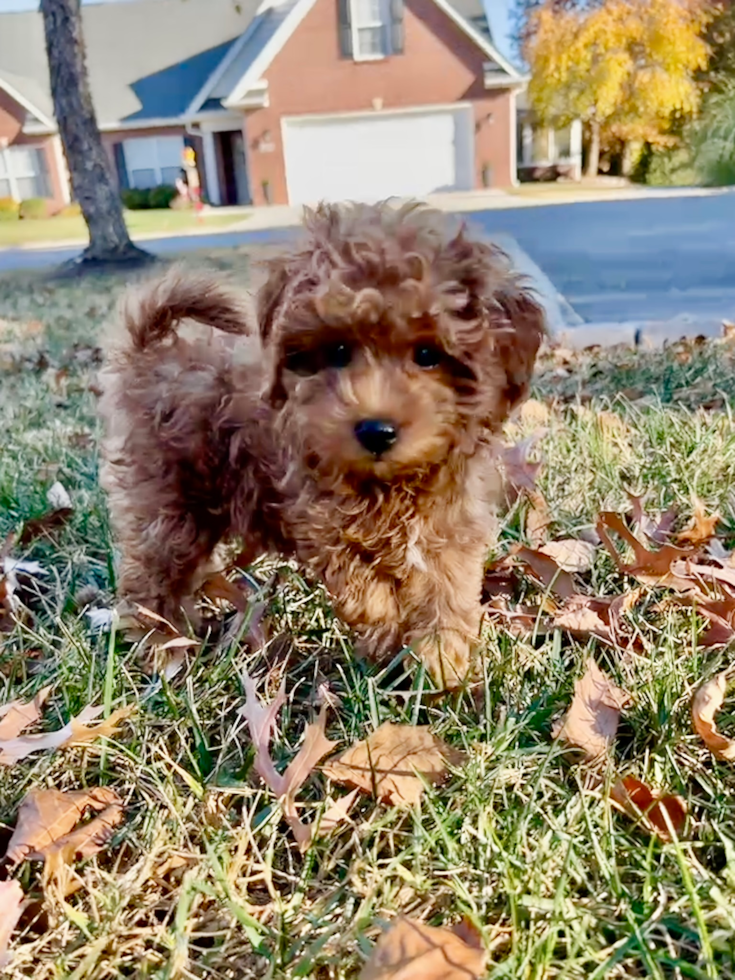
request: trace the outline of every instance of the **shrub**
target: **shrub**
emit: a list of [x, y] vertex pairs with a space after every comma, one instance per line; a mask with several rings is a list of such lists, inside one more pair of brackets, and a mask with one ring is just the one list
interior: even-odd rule
[[150, 207], [149, 203], [150, 191], [146, 189], [129, 188], [122, 190], [121, 196], [124, 207], [130, 210], [144, 210]]
[[19, 217], [19, 203], [10, 197], [0, 197], [0, 221], [17, 220]]
[[81, 205], [77, 202], [71, 202], [59, 210], [56, 216], [65, 218], [78, 217], [82, 215]]
[[20, 202], [19, 217], [26, 220], [36, 220], [48, 218], [50, 213], [50, 206], [51, 202], [46, 198], [30, 198]]
[[171, 185], [160, 185], [150, 190], [149, 195], [149, 207], [153, 209], [160, 209], [169, 208], [172, 202], [178, 195], [177, 189]]

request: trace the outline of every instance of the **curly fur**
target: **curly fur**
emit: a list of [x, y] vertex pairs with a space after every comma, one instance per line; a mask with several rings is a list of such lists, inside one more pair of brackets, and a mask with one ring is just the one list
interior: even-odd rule
[[[129, 300], [123, 314], [124, 336], [112, 346], [102, 376], [103, 478], [122, 555], [119, 582], [121, 593], [175, 619], [218, 541], [240, 536], [250, 560], [267, 551], [293, 556], [323, 580], [367, 655], [386, 658], [410, 642], [438, 683], [449, 688], [460, 685], [470, 669], [482, 617], [480, 595], [484, 561], [494, 533], [494, 505], [499, 486], [494, 438], [502, 422], [526, 393], [544, 328], [541, 308], [498, 248], [472, 239], [443, 216], [417, 204], [394, 206], [324, 205], [305, 215], [306, 242], [269, 263], [267, 280], [257, 296], [258, 336], [248, 336], [249, 319], [241, 300], [214, 279], [170, 274]], [[378, 458], [366, 451], [355, 436], [355, 426], [364, 419], [390, 419], [399, 434], [394, 446]], [[184, 317], [217, 329], [186, 339], [176, 326]], [[420, 367], [417, 351], [428, 349], [437, 363]]]

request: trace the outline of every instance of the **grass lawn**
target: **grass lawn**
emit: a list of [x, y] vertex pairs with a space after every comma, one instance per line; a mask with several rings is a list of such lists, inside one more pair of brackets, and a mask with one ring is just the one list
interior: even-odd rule
[[[219, 214], [214, 210], [204, 213], [201, 222], [190, 212], [167, 209], [129, 211], [125, 212], [126, 223], [132, 236], [143, 234], [169, 234], [186, 231], [202, 225], [206, 228], [217, 229], [245, 220], [241, 214]], [[42, 243], [58, 241], [78, 241], [84, 244], [88, 239], [86, 225], [81, 217], [56, 217], [42, 220], [30, 220], [0, 221], [0, 248], [33, 243]]]
[[[124, 799], [125, 819], [98, 856], [76, 862], [75, 892], [43, 895], [40, 863], [26, 860], [14, 874], [30, 900], [13, 940], [9, 977], [48, 980], [123, 978], [356, 978], [380, 930], [398, 911], [439, 925], [468, 917], [479, 929], [489, 954], [486, 979], [735, 978], [735, 764], [715, 760], [692, 731], [689, 702], [701, 678], [728, 663], [728, 653], [697, 646], [704, 622], [664, 590], [646, 587], [628, 619], [637, 644], [624, 650], [555, 630], [543, 635], [516, 635], [496, 622], [485, 629], [484, 682], [465, 696], [433, 697], [421, 673], [400, 677], [353, 659], [350, 635], [333, 616], [322, 592], [273, 561], [251, 569], [268, 603], [271, 643], [254, 653], [238, 642], [205, 646], [173, 681], [147, 675], [124, 637], [93, 634], [84, 612], [113, 602], [113, 550], [104, 499], [97, 482], [95, 404], [90, 389], [98, 339], [122, 285], [117, 279], [59, 283], [18, 275], [0, 280], [0, 317], [35, 324], [16, 333], [6, 322], [0, 341], [0, 539], [47, 510], [46, 493], [53, 480], [62, 481], [75, 505], [69, 524], [12, 555], [38, 561], [46, 571], [31, 599], [32, 618], [0, 635], [0, 704], [53, 687], [40, 729], [56, 729], [88, 704], [137, 707], [114, 739], [40, 754], [0, 769], [0, 855], [4, 852], [22, 798], [32, 788], [112, 787]], [[665, 353], [549, 354], [541, 362], [534, 403], [506, 432], [513, 443], [542, 427], [540, 489], [549, 507], [551, 537], [589, 537], [600, 510], [628, 511], [627, 491], [648, 492], [650, 509], [679, 508], [679, 527], [691, 516], [693, 493], [723, 516], [718, 533], [727, 549], [735, 545], [735, 348], [723, 342], [674, 348]], [[253, 750], [242, 728], [243, 666], [271, 699], [285, 676], [287, 697], [273, 742], [278, 767], [293, 759], [323, 683], [341, 703], [328, 714], [327, 734], [344, 747], [386, 721], [426, 724], [468, 757], [444, 787], [427, 789], [420, 804], [403, 811], [362, 796], [348, 820], [300, 855], [272, 795], [255, 775]], [[632, 696], [601, 780], [568, 757], [550, 734], [590, 656]], [[686, 799], [691, 827], [683, 840], [664, 843], [609, 805], [612, 768]], [[576, 583], [581, 592], [612, 597], [632, 587], [598, 546], [593, 568]], [[527, 503], [522, 497], [502, 519], [499, 553], [525, 539]], [[197, 267], [209, 264], [248, 279], [250, 258], [245, 250], [188, 258]], [[326, 779], [317, 772], [298, 795], [309, 820], [323, 807]], [[539, 603], [539, 590], [522, 574], [516, 598]], [[717, 723], [727, 733], [735, 728], [734, 700], [727, 700]]]

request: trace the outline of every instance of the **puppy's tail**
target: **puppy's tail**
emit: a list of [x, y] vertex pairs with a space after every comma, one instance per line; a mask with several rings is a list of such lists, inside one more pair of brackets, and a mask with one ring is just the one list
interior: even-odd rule
[[248, 314], [244, 299], [213, 275], [190, 273], [180, 269], [173, 269], [163, 276], [129, 292], [124, 298], [121, 309], [121, 319], [128, 332], [135, 349], [142, 350], [161, 342], [176, 332], [178, 324], [185, 319], [190, 319], [232, 334], [249, 334]]

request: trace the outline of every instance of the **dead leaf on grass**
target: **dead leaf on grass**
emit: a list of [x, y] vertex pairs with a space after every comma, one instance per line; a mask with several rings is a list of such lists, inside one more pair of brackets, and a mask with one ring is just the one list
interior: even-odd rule
[[302, 747], [282, 775], [276, 769], [270, 754], [270, 743], [279, 712], [285, 701], [285, 681], [280, 687], [274, 700], [267, 707], [258, 697], [253, 679], [244, 671], [243, 678], [246, 694], [246, 703], [239, 713], [245, 718], [256, 753], [254, 767], [266, 784], [279, 798], [286, 819], [301, 850], [306, 850], [313, 839], [312, 827], [303, 823], [298, 816], [295, 797], [322, 758], [330, 752], [337, 743], [328, 739], [325, 733], [328, 704], [322, 706], [317, 722], [307, 724]]
[[658, 513], [650, 515], [645, 507], [648, 496], [648, 492], [637, 496], [628, 490], [627, 495], [632, 506], [631, 516], [633, 522], [648, 539], [658, 544], [665, 544], [678, 515], [676, 508], [670, 508], [662, 515]]
[[[655, 551], [650, 550], [636, 538], [619, 515], [607, 511], [599, 515], [597, 531], [621, 574], [626, 574], [636, 578], [646, 585], [667, 587], [683, 592], [697, 590], [697, 584], [690, 575], [685, 577], [680, 567], [683, 559], [688, 559], [694, 552], [690, 550], [683, 550], [673, 545], [668, 544]], [[633, 563], [628, 564], [623, 561], [608, 532], [613, 530], [630, 546], [634, 553], [635, 559]]]
[[593, 566], [596, 550], [594, 545], [586, 541], [575, 539], [563, 539], [545, 544], [539, 548], [540, 552], [552, 558], [562, 570], [572, 573], [583, 573], [589, 571]]
[[24, 894], [20, 885], [17, 881], [0, 881], [0, 970], [6, 969], [10, 964], [11, 956], [8, 952], [9, 941], [23, 910]]
[[718, 513], [708, 515], [704, 503], [698, 498], [694, 498], [694, 511], [692, 519], [685, 529], [676, 536], [677, 544], [688, 544], [694, 546], [702, 545], [715, 536], [715, 528], [721, 519]]
[[512, 553], [516, 559], [526, 566], [545, 588], [562, 598], [569, 598], [578, 593], [570, 573], [563, 570], [552, 557], [539, 551], [521, 546], [515, 548]]
[[687, 804], [680, 795], [662, 794], [652, 790], [637, 778], [628, 776], [615, 783], [610, 792], [611, 800], [624, 812], [663, 840], [669, 842], [672, 838], [672, 828], [677, 837], [681, 837], [686, 829], [687, 815]]
[[593, 659], [588, 658], [585, 673], [576, 683], [573, 700], [564, 718], [553, 727], [552, 738], [563, 740], [569, 745], [582, 751], [587, 760], [595, 761], [607, 755], [617, 731], [621, 711], [630, 701], [630, 695], [615, 685], [612, 681], [597, 665]]
[[543, 428], [538, 430], [516, 444], [504, 447], [501, 452], [501, 460], [505, 474], [505, 489], [506, 506], [511, 506], [515, 501], [522, 490], [533, 492], [536, 488], [536, 481], [543, 463], [530, 461], [529, 456], [536, 446], [547, 433], [547, 429]]
[[439, 784], [448, 777], [447, 764], [459, 767], [465, 760], [465, 754], [449, 746], [431, 732], [428, 726], [403, 725], [385, 722], [366, 739], [356, 743], [336, 758], [327, 762], [321, 769], [332, 780], [359, 788], [362, 792], [373, 795], [379, 801], [398, 806], [410, 806], [420, 799], [425, 783]]
[[401, 916], [383, 933], [373, 950], [372, 954], [360, 973], [359, 980], [479, 980], [485, 969], [487, 958], [480, 935], [470, 924], [465, 922], [452, 928], [435, 927]]
[[542, 550], [541, 546], [547, 541], [549, 529], [552, 523], [551, 515], [546, 500], [538, 490], [527, 492], [529, 507], [526, 514], [525, 529], [526, 536], [530, 543], [532, 548]]
[[633, 641], [623, 619], [624, 614], [634, 607], [641, 595], [640, 588], [626, 592], [623, 596], [607, 597], [590, 597], [581, 595], [573, 596], [569, 599], [555, 612], [552, 625], [566, 630], [576, 637], [584, 639], [592, 635], [616, 647], [629, 646]]
[[0, 741], [0, 766], [10, 766], [36, 752], [74, 746], [90, 742], [101, 737], [111, 737], [118, 729], [120, 722], [129, 716], [135, 710], [134, 706], [123, 707], [115, 711], [106, 719], [93, 726], [89, 724], [96, 720], [105, 708], [91, 706], [86, 708], [59, 730], [53, 732], [20, 736]]
[[[21, 803], [15, 829], [8, 846], [6, 859], [12, 867], [25, 860], [45, 860], [51, 854], [65, 855], [79, 853], [86, 856], [98, 850], [95, 840], [101, 828], [92, 821], [78, 830], [86, 831], [91, 827], [91, 834], [78, 836], [77, 825], [89, 810], [105, 813], [111, 811], [117, 826], [122, 818], [121, 799], [113, 789], [96, 787], [91, 789], [68, 792], [52, 789], [36, 789], [29, 792]], [[67, 845], [75, 847], [73, 852], [63, 850]]]
[[729, 761], [735, 760], [735, 740], [723, 736], [716, 728], [715, 716], [722, 706], [731, 674], [730, 670], [725, 670], [709, 680], [697, 690], [692, 703], [692, 717], [694, 728], [702, 739], [707, 747], [717, 758]]
[[45, 514], [40, 517], [25, 522], [18, 540], [19, 546], [26, 546], [38, 537], [48, 534], [65, 525], [73, 513], [73, 507], [71, 499], [66, 489], [61, 482], [57, 481], [47, 491], [47, 500], [51, 509]]
[[32, 701], [26, 703], [16, 700], [0, 707], [0, 743], [4, 740], [14, 739], [25, 730], [40, 719], [42, 712], [43, 706], [52, 688], [48, 686], [38, 692]]

